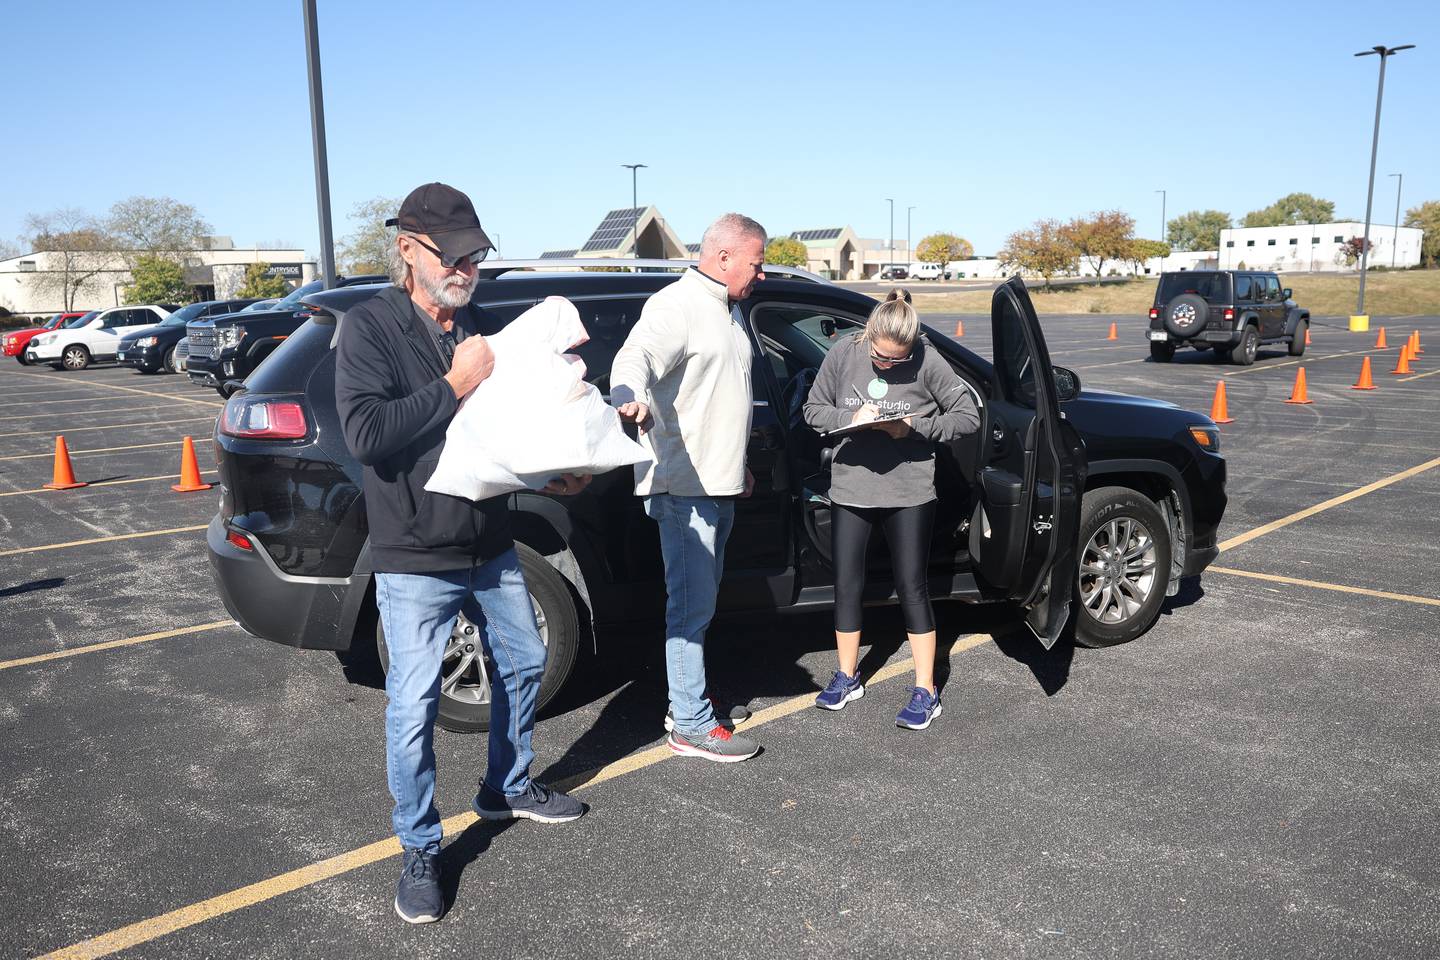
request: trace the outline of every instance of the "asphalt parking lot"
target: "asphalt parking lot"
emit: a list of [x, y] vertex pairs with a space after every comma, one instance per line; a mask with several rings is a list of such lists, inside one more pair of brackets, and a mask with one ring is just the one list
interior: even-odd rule
[[[749, 726], [766, 752], [735, 767], [673, 758], [661, 743], [665, 695], [658, 634], [610, 638], [536, 730], [537, 775], [576, 789], [592, 810], [570, 826], [475, 824], [468, 805], [484, 761], [484, 739], [439, 732], [437, 801], [446, 820], [450, 910], [442, 924], [410, 929], [390, 910], [399, 852], [389, 835], [381, 690], [325, 653], [296, 651], [249, 637], [227, 620], [210, 580], [203, 538], [216, 492], [174, 494], [182, 436], [195, 436], [204, 470], [219, 397], [176, 376], [144, 377], [110, 365], [74, 374], [0, 363], [0, 833], [6, 853], [0, 912], [0, 956], [509, 957], [837, 956], [1032, 957], [1435, 957], [1440, 939], [1439, 704], [1440, 553], [1440, 317], [1371, 318], [1390, 332], [1385, 351], [1337, 318], [1315, 318], [1312, 345], [1300, 362], [1271, 347], [1248, 369], [1183, 352], [1168, 366], [1149, 362], [1141, 319], [1120, 319], [1120, 340], [1106, 341], [1110, 316], [1046, 317], [1051, 357], [1078, 372], [1087, 388], [1148, 395], [1206, 412], [1223, 377], [1234, 422], [1222, 428], [1230, 495], [1217, 567], [1170, 600], [1150, 633], [1121, 648], [1043, 650], [996, 610], [940, 605], [945, 713], [925, 734], [899, 730], [892, 723], [909, 690], [899, 618], [879, 610], [866, 621], [868, 695], [838, 715], [808, 706], [835, 666], [828, 616], [720, 622], [711, 636], [713, 686], [757, 710]], [[988, 317], [933, 316], [931, 322], [988, 356]], [[65, 434], [83, 489], [48, 491], [55, 435]], [[1411, 329], [1432, 347], [1408, 377], [1389, 373]], [[1311, 405], [1284, 404], [1303, 363]], [[1368, 354], [1378, 390], [1350, 390]]]

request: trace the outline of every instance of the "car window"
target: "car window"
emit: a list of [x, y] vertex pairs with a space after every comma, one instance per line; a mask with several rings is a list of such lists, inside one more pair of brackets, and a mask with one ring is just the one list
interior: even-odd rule
[[1018, 306], [1008, 297], [1000, 299], [1001, 290], [995, 295], [1001, 302], [1002, 317], [993, 346], [993, 364], [1002, 393], [1008, 400], [1022, 406], [1034, 408], [1036, 400], [1036, 386], [1034, 382], [1034, 362], [1024, 331], [1025, 318], [1020, 315]]
[[1182, 294], [1197, 294], [1209, 302], [1225, 302], [1228, 298], [1228, 285], [1224, 274], [1202, 272], [1165, 274], [1161, 279], [1158, 292], [1158, 301], [1163, 304]]
[[1276, 276], [1270, 275], [1264, 278], [1265, 284], [1265, 299], [1272, 301], [1278, 301], [1281, 297], [1281, 290], [1278, 278]]
[[1251, 299], [1252, 293], [1251, 289], [1252, 285], [1250, 275], [1235, 275], [1235, 299], [1238, 301]]

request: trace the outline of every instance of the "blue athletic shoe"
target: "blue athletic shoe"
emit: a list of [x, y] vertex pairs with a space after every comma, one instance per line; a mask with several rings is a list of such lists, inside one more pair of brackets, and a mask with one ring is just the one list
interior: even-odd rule
[[915, 730], [925, 730], [935, 718], [941, 715], [942, 708], [939, 696], [921, 687], [914, 687], [908, 704], [901, 710], [896, 719], [897, 726]]
[[431, 923], [439, 920], [443, 911], [444, 901], [440, 885], [440, 869], [437, 855], [420, 850], [406, 849], [403, 853], [403, 869], [398, 883], [394, 905], [395, 912], [408, 923], [415, 924]]
[[849, 702], [860, 699], [864, 694], [864, 687], [857, 675], [853, 677], [837, 670], [834, 674], [828, 686], [816, 697], [815, 705], [820, 708], [835, 711], [842, 709]]

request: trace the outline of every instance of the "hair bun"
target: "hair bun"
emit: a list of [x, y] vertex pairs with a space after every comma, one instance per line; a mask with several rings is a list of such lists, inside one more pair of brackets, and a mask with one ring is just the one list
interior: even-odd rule
[[912, 302], [911, 295], [907, 288], [896, 287], [891, 289], [888, 293], [886, 298], [886, 302], [901, 300], [908, 304]]

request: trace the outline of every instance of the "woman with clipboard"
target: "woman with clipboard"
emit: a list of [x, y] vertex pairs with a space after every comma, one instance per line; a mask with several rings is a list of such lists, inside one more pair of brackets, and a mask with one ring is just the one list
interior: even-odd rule
[[942, 355], [927, 344], [907, 291], [896, 287], [871, 314], [864, 329], [837, 343], [824, 360], [803, 410], [807, 424], [837, 441], [831, 466], [832, 552], [835, 575], [835, 627], [839, 666], [827, 688], [817, 696], [816, 707], [837, 711], [865, 693], [858, 671], [866, 552], [872, 528], [882, 527], [894, 564], [894, 577], [915, 668], [915, 685], [896, 725], [923, 731], [942, 710], [934, 679], [936, 640], [934, 617], [927, 590], [926, 573], [935, 508], [935, 444], [976, 431], [980, 418], [969, 391]]

